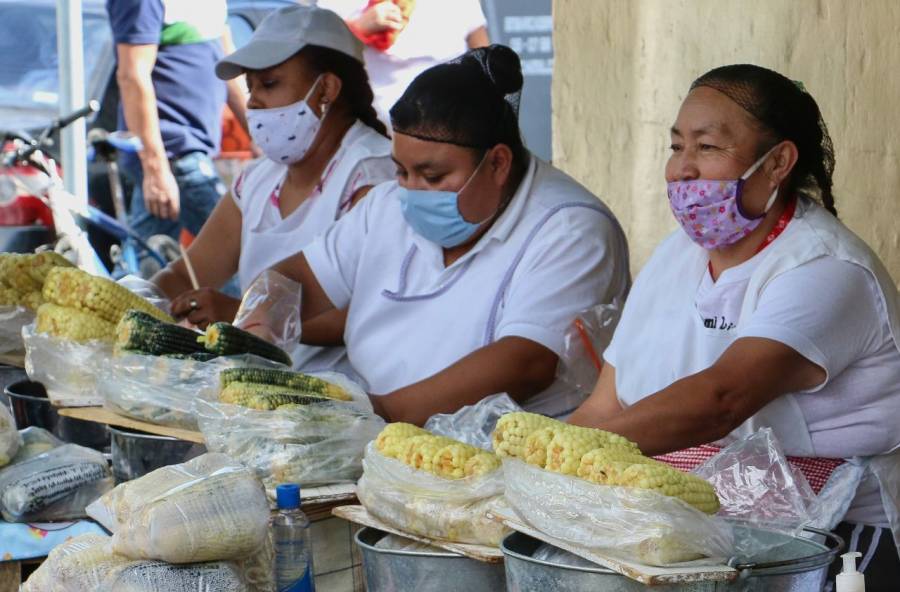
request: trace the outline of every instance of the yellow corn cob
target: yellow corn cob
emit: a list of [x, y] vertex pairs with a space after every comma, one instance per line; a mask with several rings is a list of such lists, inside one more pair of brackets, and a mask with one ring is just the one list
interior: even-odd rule
[[54, 267], [47, 275], [43, 288], [43, 297], [46, 302], [69, 307], [92, 313], [111, 323], [117, 323], [126, 312], [131, 309], [139, 310], [165, 322], [175, 322], [173, 319], [147, 301], [114, 282], [105, 278], [96, 277], [75, 268]]
[[16, 306], [20, 304], [21, 300], [19, 292], [12, 288], [0, 287], [0, 306]]
[[36, 289], [40, 291], [50, 270], [56, 267], [73, 268], [74, 266], [71, 262], [61, 255], [55, 252], [49, 251], [31, 255], [27, 255], [18, 261], [19, 269], [25, 273], [37, 284]]
[[611, 447], [630, 452], [639, 453], [637, 446], [629, 441], [615, 434], [601, 430], [569, 425], [556, 431], [546, 450], [546, 463], [545, 468], [551, 471], [571, 475], [577, 474], [582, 457], [586, 453], [597, 448]]
[[560, 424], [553, 426], [541, 428], [532, 432], [525, 441], [525, 450], [523, 460], [528, 463], [539, 467], [544, 468], [546, 464], [547, 454], [547, 448], [557, 432], [565, 429], [565, 424]]
[[384, 455], [390, 457], [397, 458], [402, 451], [403, 445], [408, 438], [415, 436], [428, 435], [427, 431], [412, 424], [401, 422], [395, 422], [387, 425], [380, 433], [376, 439], [375, 444], [376, 449]]
[[25, 264], [27, 255], [23, 254], [7, 254], [3, 259], [2, 269], [0, 268], [5, 285], [16, 290], [21, 295], [32, 291], [41, 289], [41, 284], [33, 279], [28, 272]]
[[415, 436], [408, 439], [401, 460], [410, 467], [434, 474], [434, 468], [433, 463], [436, 453], [443, 447], [456, 442], [448, 438], [427, 434], [429, 435]]
[[470, 458], [466, 463], [464, 469], [464, 476], [467, 477], [484, 475], [499, 468], [501, 464], [500, 458], [496, 455], [489, 452], [482, 452]]
[[35, 312], [44, 302], [41, 291], [33, 291], [35, 292], [30, 292], [24, 295], [20, 298], [20, 303], [27, 308]]
[[439, 449], [435, 454], [432, 461], [433, 472], [439, 476], [451, 479], [458, 479], [465, 477], [465, 465], [469, 459], [483, 452], [482, 449], [459, 442], [454, 442]]
[[664, 463], [626, 451], [601, 450], [588, 452], [582, 459], [582, 465], [578, 471], [580, 477], [583, 473], [586, 479], [598, 484], [646, 489], [665, 495], [678, 498], [699, 510], [709, 514], [715, 514], [719, 508], [719, 502], [713, 486], [697, 476], [682, 472]]
[[89, 313], [48, 303], [44, 303], [38, 308], [36, 318], [36, 330], [40, 333], [48, 333], [57, 337], [74, 341], [81, 342], [92, 340], [113, 341], [115, 333], [115, 325]]
[[527, 412], [514, 412], [503, 415], [498, 421], [492, 436], [492, 440], [494, 451], [499, 457], [513, 457], [525, 460], [525, 446], [526, 440], [531, 433], [538, 429], [563, 424], [545, 416]]

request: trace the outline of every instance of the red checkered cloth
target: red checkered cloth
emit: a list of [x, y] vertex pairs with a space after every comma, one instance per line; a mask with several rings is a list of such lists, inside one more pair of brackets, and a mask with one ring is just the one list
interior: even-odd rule
[[[815, 494], [819, 493], [835, 469], [844, 463], [844, 459], [817, 458], [788, 456], [787, 460], [793, 469], [800, 472], [808, 481]], [[703, 445], [654, 457], [682, 471], [689, 472], [695, 469], [722, 450], [721, 448], [710, 445]]]

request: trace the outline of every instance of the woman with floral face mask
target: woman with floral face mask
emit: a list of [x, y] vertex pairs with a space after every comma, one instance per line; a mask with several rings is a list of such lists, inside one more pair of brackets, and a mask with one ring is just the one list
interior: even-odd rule
[[[312, 344], [346, 343], [351, 365], [367, 385], [376, 409], [389, 419], [423, 424], [434, 413], [451, 412], [492, 394], [505, 392], [531, 409], [557, 416], [569, 414], [585, 397], [565, 390], [555, 373], [567, 328], [579, 312], [624, 296], [630, 284], [627, 249], [622, 230], [608, 209], [595, 197], [564, 174], [531, 156], [522, 144], [517, 119], [517, 101], [523, 80], [518, 56], [507, 47], [495, 46], [470, 51], [452, 62], [433, 67], [418, 76], [391, 110], [396, 182], [378, 185], [366, 200], [296, 256], [275, 267], [303, 284], [303, 341]], [[310, 330], [320, 317], [347, 307], [347, 317], [329, 333]]]
[[[200, 327], [215, 321], [232, 321], [240, 302], [216, 291], [237, 272], [242, 293], [267, 268], [301, 249], [357, 203], [373, 185], [393, 178], [389, 139], [372, 106], [373, 96], [362, 62], [362, 45], [335, 13], [314, 7], [292, 6], [273, 12], [259, 25], [249, 43], [217, 64], [217, 74], [226, 80], [245, 73], [250, 94], [247, 115], [251, 136], [265, 157], [250, 163], [234, 181], [230, 199], [222, 200], [187, 252], [202, 288], [192, 291], [186, 264], [179, 259], [152, 279], [172, 300], [173, 313]], [[294, 353], [295, 363], [313, 370], [332, 366], [343, 354], [340, 348], [325, 352], [310, 347]]]
[[822, 518], [863, 555], [860, 571], [872, 573], [867, 590], [893, 590], [900, 579], [900, 561], [892, 540], [900, 541], [898, 510], [900, 503], [900, 351], [900, 300], [894, 283], [875, 254], [837, 219], [831, 190], [834, 161], [830, 139], [814, 99], [798, 84], [773, 71], [748, 64], [718, 68], [695, 80], [671, 130], [672, 152], [665, 171], [671, 209], [681, 228], [665, 239], [634, 283], [594, 392], [569, 421], [619, 433], [637, 442], [645, 453], [658, 455], [684, 469], [692, 468], [727, 444], [769, 426], [816, 491], [849, 493], [834, 506], [850, 510]]

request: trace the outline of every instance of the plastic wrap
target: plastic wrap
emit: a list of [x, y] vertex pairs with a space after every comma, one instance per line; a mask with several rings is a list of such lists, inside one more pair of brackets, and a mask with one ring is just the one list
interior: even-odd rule
[[384, 426], [384, 421], [373, 412], [368, 397], [358, 385], [336, 373], [317, 373], [313, 375], [340, 385], [354, 397], [352, 402], [330, 401], [300, 406], [292, 405], [269, 411], [248, 409], [244, 407], [214, 402], [198, 401], [196, 408], [201, 428], [209, 450], [223, 453], [254, 470], [271, 493], [278, 483], [291, 482], [307, 486], [356, 481], [362, 470], [361, 462], [365, 445], [375, 438]]
[[652, 565], [664, 565], [696, 560], [704, 556], [717, 563], [724, 562], [731, 554], [733, 539], [730, 526], [722, 520], [705, 514], [678, 499], [647, 490], [598, 485], [579, 478], [547, 471], [515, 459], [506, 459], [503, 466], [506, 482], [505, 495], [508, 502], [525, 521], [535, 528], [553, 537], [576, 545]]
[[[253, 330], [253, 326], [261, 325], [269, 331], [265, 337], [286, 351], [291, 351], [294, 345], [298, 343], [301, 336], [301, 318], [302, 290], [300, 284], [272, 270], [266, 270], [253, 281], [244, 294], [233, 324], [246, 330]], [[260, 334], [259, 330], [253, 333]]]
[[490, 451], [492, 447], [491, 435], [497, 422], [501, 416], [507, 413], [523, 411], [521, 407], [506, 394], [497, 394], [485, 398], [473, 405], [465, 406], [453, 414], [436, 414], [427, 421], [424, 428], [433, 433], [445, 436]]
[[31, 380], [43, 384], [51, 400], [99, 404], [98, 383], [104, 360], [112, 356], [112, 345], [97, 341], [82, 343], [60, 339], [47, 334], [37, 333], [33, 323], [21, 329], [26, 351], [25, 366], [26, 372]]
[[393, 551], [418, 552], [425, 552], [447, 554], [446, 550], [418, 541], [388, 533], [388, 534], [380, 539], [374, 546], [379, 549]]
[[131, 563], [129, 559], [111, 554], [109, 550], [110, 537], [98, 534], [84, 534], [71, 539], [53, 549], [45, 560], [31, 575], [21, 588], [21, 592], [84, 592], [101, 590], [101, 586], [121, 570]]
[[24, 351], [24, 346], [22, 338], [22, 329], [35, 321], [35, 313], [27, 308], [20, 306], [0, 306], [0, 354], [4, 354]]
[[103, 586], [96, 588], [97, 592], [249, 592], [250, 590], [237, 566], [227, 562], [215, 562], [186, 565], [175, 565], [163, 562], [149, 562], [144, 561], [128, 564], [107, 579]]
[[116, 282], [133, 293], [143, 298], [167, 314], [171, 314], [171, 302], [159, 288], [154, 283], [134, 275], [127, 275]]
[[532, 558], [536, 560], [543, 561], [555, 564], [572, 567], [595, 568], [602, 567], [581, 557], [549, 544], [543, 543], [534, 551]]
[[410, 467], [397, 460], [381, 455], [371, 442], [367, 447], [363, 461], [363, 475], [357, 484], [357, 496], [368, 512], [388, 524], [402, 531], [440, 540], [496, 546], [510, 530], [486, 517], [487, 512], [503, 504], [503, 470], [498, 470], [479, 477], [449, 480]]
[[85, 516], [85, 506], [113, 487], [113, 482], [106, 460], [100, 452], [73, 444], [65, 444], [0, 471], [0, 508], [4, 519], [10, 522], [26, 522], [60, 520], [79, 518]]
[[0, 467], [4, 467], [12, 462], [17, 454], [22, 443], [20, 435], [16, 428], [14, 420], [11, 414], [5, 405], [0, 405]]
[[136, 559], [153, 559], [176, 563], [191, 563], [246, 558], [263, 546], [268, 534], [269, 505], [263, 487], [249, 470], [221, 454], [205, 454], [182, 464], [160, 468], [138, 479], [121, 484], [87, 508], [90, 516], [114, 532], [111, 545], [114, 552]]
[[197, 429], [198, 425], [194, 410], [195, 401], [200, 398], [215, 399], [219, 385], [219, 373], [224, 369], [242, 366], [250, 366], [268, 368], [284, 368], [260, 357], [250, 355], [216, 358], [207, 362], [122, 352], [106, 361], [99, 372], [98, 389], [104, 400], [104, 406], [117, 413], [154, 424], [193, 430]]
[[565, 383], [581, 393], [588, 395], [592, 392], [599, 376], [604, 351], [610, 343], [621, 314], [622, 304], [617, 300], [612, 303], [599, 305], [578, 315], [567, 329], [564, 338], [564, 349], [558, 367], [558, 377]]

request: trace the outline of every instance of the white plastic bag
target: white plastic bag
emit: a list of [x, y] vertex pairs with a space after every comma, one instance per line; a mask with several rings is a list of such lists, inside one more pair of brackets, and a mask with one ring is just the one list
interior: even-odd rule
[[126, 288], [136, 295], [140, 296], [167, 314], [171, 314], [171, 302], [159, 288], [154, 284], [147, 280], [134, 275], [127, 275], [116, 282]]
[[497, 422], [503, 414], [522, 411], [521, 407], [506, 394], [497, 394], [485, 398], [473, 405], [465, 406], [452, 414], [437, 414], [428, 419], [424, 427], [427, 431], [444, 436], [490, 451], [492, 447], [491, 435]]
[[22, 338], [22, 329], [26, 326], [35, 321], [35, 313], [27, 308], [20, 306], [0, 306], [0, 354], [4, 354], [24, 351], [24, 346]]
[[0, 509], [5, 520], [12, 522], [26, 522], [60, 520], [80, 518], [85, 515], [85, 506], [113, 487], [113, 482], [106, 459], [100, 452], [73, 444], [66, 444], [0, 470]]
[[125, 566], [107, 579], [103, 586], [94, 589], [98, 592], [249, 592], [250, 588], [246, 584], [238, 567], [231, 562], [216, 562], [180, 565], [156, 561], [137, 561]]
[[328, 401], [299, 406], [290, 406], [268, 411], [215, 402], [198, 401], [196, 407], [201, 430], [209, 450], [223, 453], [254, 470], [271, 494], [277, 484], [288, 482], [309, 486], [356, 481], [362, 470], [361, 462], [365, 445], [375, 438], [384, 426], [384, 421], [374, 413], [367, 395], [358, 385], [335, 372], [313, 374], [341, 386], [354, 397], [352, 402]]
[[547, 471], [515, 459], [505, 459], [503, 468], [506, 480], [505, 498], [527, 524], [553, 537], [584, 548], [600, 550], [606, 553], [652, 565], [668, 565], [707, 557], [716, 563], [723, 563], [730, 555], [733, 544], [731, 528], [722, 520], [709, 516], [678, 499], [647, 490], [600, 485], [575, 477]]
[[21, 438], [11, 414], [5, 405], [0, 405], [0, 467], [3, 467], [11, 463], [19, 451], [21, 444]]
[[295, 344], [299, 343], [301, 335], [301, 317], [302, 289], [300, 284], [272, 270], [266, 270], [253, 281], [244, 294], [233, 324], [238, 327], [247, 330], [252, 330], [254, 326], [260, 325], [267, 329], [273, 343], [287, 351], [292, 351]]
[[99, 590], [108, 580], [133, 561], [111, 553], [109, 549], [110, 538], [100, 534], [84, 534], [73, 538], [54, 548], [48, 556], [21, 587], [21, 592], [93, 592]]
[[25, 366], [26, 372], [31, 380], [43, 384], [51, 400], [60, 401], [68, 405], [101, 405], [102, 399], [98, 392], [98, 382], [104, 363], [112, 354], [112, 345], [98, 341], [82, 343], [61, 339], [48, 334], [37, 333], [33, 323], [21, 329], [26, 351]]
[[47, 452], [65, 443], [50, 432], [42, 428], [32, 426], [19, 431], [22, 443], [12, 463], [20, 463]]
[[599, 305], [579, 314], [567, 329], [564, 338], [564, 349], [559, 362], [557, 373], [561, 380], [582, 394], [590, 395], [597, 381], [602, 365], [603, 353], [610, 343], [621, 314], [622, 304], [617, 300], [612, 303]]
[[155, 559], [175, 563], [189, 563], [247, 558], [262, 547], [268, 534], [269, 504], [262, 486], [250, 470], [223, 455], [211, 453], [202, 455], [182, 464], [163, 467], [135, 480], [121, 484], [88, 507], [88, 514], [113, 532], [112, 551], [136, 559]]
[[486, 517], [487, 512], [502, 505], [503, 477], [501, 468], [482, 476], [453, 480], [441, 478], [426, 472], [414, 469], [395, 459], [383, 456], [371, 442], [367, 447], [363, 461], [363, 475], [357, 484], [357, 496], [368, 512], [388, 524], [402, 531], [427, 537], [455, 542], [497, 546], [509, 530], [502, 525]]

